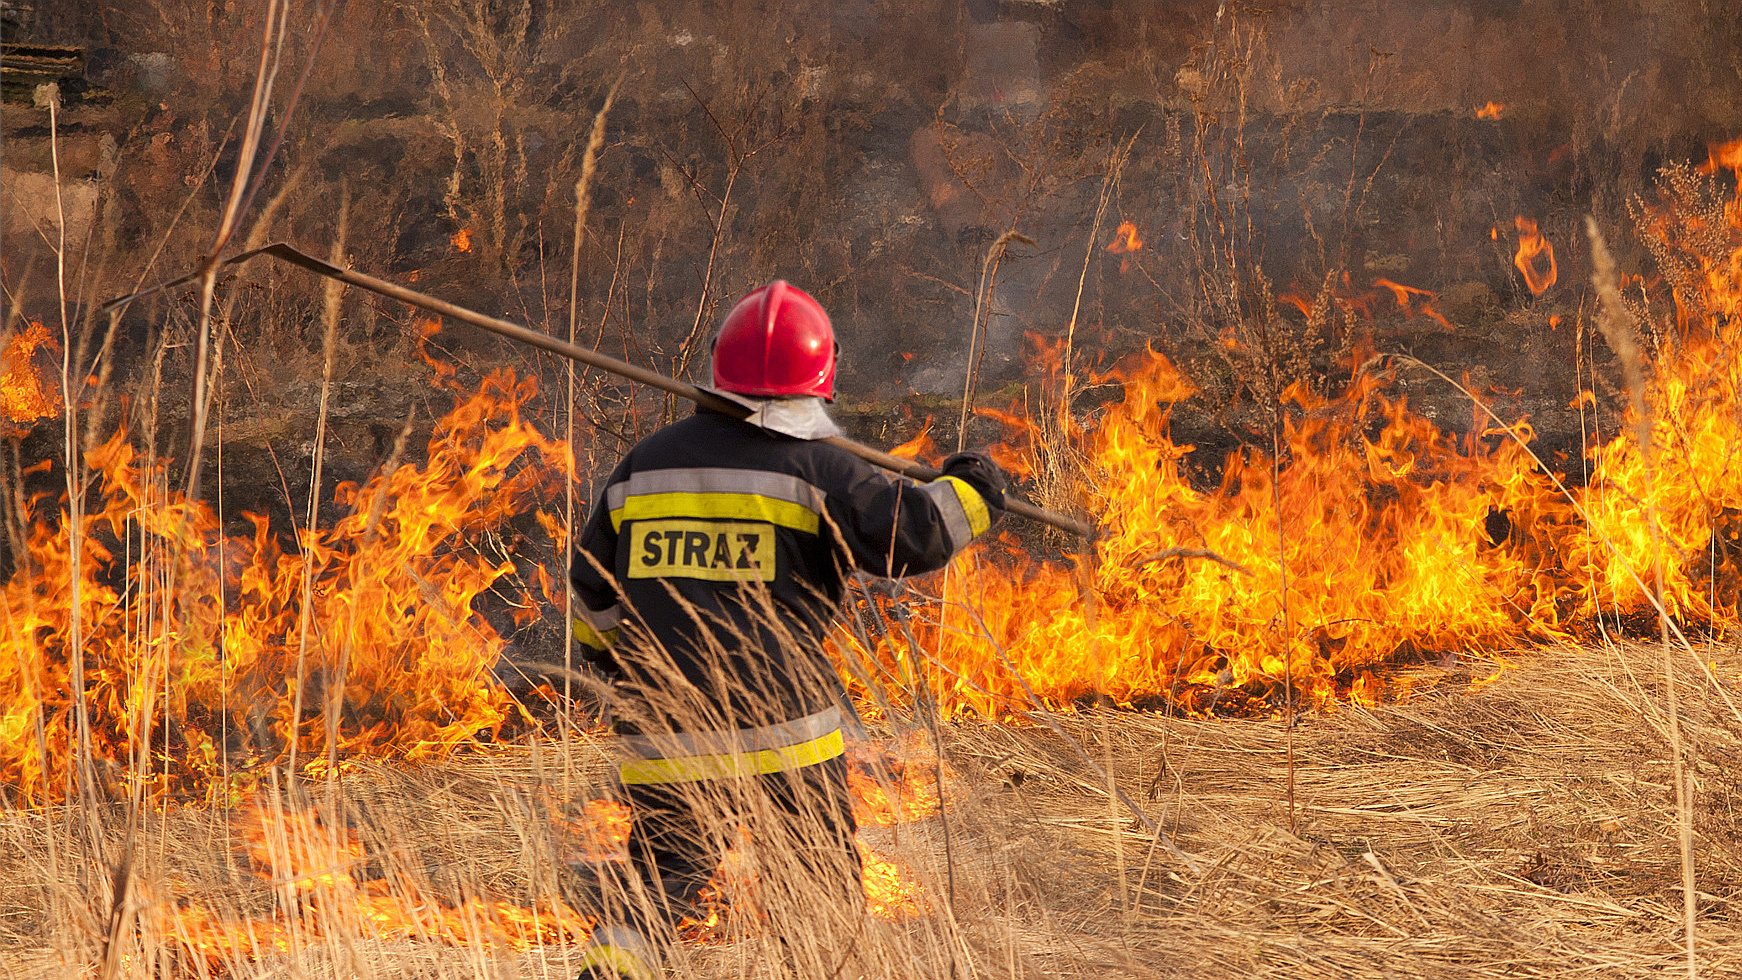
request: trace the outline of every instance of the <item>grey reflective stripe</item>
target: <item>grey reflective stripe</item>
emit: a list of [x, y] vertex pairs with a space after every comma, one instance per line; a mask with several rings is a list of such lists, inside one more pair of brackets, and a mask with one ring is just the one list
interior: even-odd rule
[[672, 493], [720, 493], [756, 495], [797, 504], [820, 514], [824, 507], [825, 494], [820, 489], [796, 476], [761, 470], [700, 467], [648, 470], [634, 473], [627, 480], [610, 486], [606, 492], [607, 510], [619, 510], [630, 496]]
[[625, 736], [620, 742], [626, 758], [639, 760], [656, 759], [672, 760], [698, 756], [708, 756], [755, 752], [784, 748], [812, 741], [840, 728], [842, 721], [841, 709], [838, 705], [799, 719], [767, 726], [722, 732], [678, 732], [655, 735]]
[[620, 602], [602, 610], [592, 610], [576, 597], [570, 608], [574, 615], [587, 622], [590, 626], [601, 634], [620, 626], [623, 618], [623, 610]]
[[919, 485], [918, 489], [933, 501], [941, 513], [952, 553], [967, 546], [974, 537], [970, 521], [965, 509], [954, 488], [949, 481], [940, 479], [934, 482]]

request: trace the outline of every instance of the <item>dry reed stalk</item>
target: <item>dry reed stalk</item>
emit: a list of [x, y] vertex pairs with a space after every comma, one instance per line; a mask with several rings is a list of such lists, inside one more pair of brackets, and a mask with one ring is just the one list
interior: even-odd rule
[[191, 408], [189, 456], [184, 483], [189, 499], [198, 499], [201, 464], [210, 394], [207, 382], [209, 351], [212, 341], [212, 311], [221, 254], [241, 222], [241, 212], [263, 135], [271, 92], [285, 40], [289, 8], [278, 0], [268, 0], [254, 90], [244, 129], [236, 173], [216, 231], [199, 273], [200, 295], [196, 332], [195, 371], [190, 397]]
[[[56, 210], [57, 244], [52, 244], [61, 323], [61, 408], [63, 415], [63, 450], [66, 455], [66, 493], [68, 497], [68, 558], [71, 568], [67, 583], [71, 598], [68, 620], [71, 691], [76, 742], [73, 751], [81, 786], [77, 798], [95, 801], [91, 786], [91, 722], [84, 698], [85, 671], [84, 646], [80, 632], [82, 625], [82, 580], [84, 509], [74, 490], [78, 487], [78, 462], [73, 443], [73, 413], [77, 404], [71, 396], [71, 325], [66, 316], [66, 211], [61, 193], [61, 156], [59, 152], [59, 84], [37, 86], [37, 102], [49, 110], [49, 157]], [[43, 759], [50, 759], [41, 696], [37, 694], [35, 716], [38, 752]], [[51, 845], [48, 867], [57, 868], [57, 852]], [[51, 895], [51, 904], [59, 908], [59, 894], [55, 888]], [[94, 820], [94, 806], [86, 806], [85, 819]], [[65, 819], [70, 822], [74, 812], [68, 809]], [[30, 688], [35, 687], [35, 677], [31, 677]], [[55, 837], [51, 825], [48, 836]]]
[[1099, 242], [1099, 231], [1116, 189], [1119, 178], [1140, 133], [1133, 133], [1121, 148], [1116, 142], [1098, 194], [1095, 214], [1092, 220], [1071, 313], [1067, 323], [1065, 348], [1061, 365], [1062, 387], [1057, 413], [1061, 424], [1061, 430], [1070, 417], [1070, 407], [1074, 377], [1071, 366], [1074, 354], [1074, 338], [1088, 271]]
[[[580, 260], [584, 239], [584, 230], [590, 202], [590, 187], [596, 171], [598, 154], [603, 148], [606, 119], [622, 81], [620, 74], [606, 96], [594, 118], [583, 155], [581, 173], [574, 186], [575, 214], [573, 229], [567, 339], [571, 345], [578, 343]], [[563, 664], [565, 671], [563, 693], [565, 704], [573, 704], [573, 591], [565, 586], [563, 590]], [[573, 467], [575, 436], [576, 371], [575, 361], [565, 360], [565, 443], [571, 455], [571, 471]], [[564, 527], [571, 534], [576, 524], [575, 475], [572, 471], [564, 487]], [[555, 554], [556, 564], [566, 578], [568, 551], [566, 544]], [[563, 726], [570, 722], [566, 709], [559, 717]]]
[[[325, 287], [323, 309], [323, 369], [312, 454], [310, 484], [303, 533], [313, 536], [318, 525], [327, 420], [332, 378], [336, 360], [337, 330], [344, 284], [329, 280]], [[294, 792], [305, 689], [308, 682], [307, 656], [312, 624], [313, 586], [316, 571], [314, 553], [305, 551], [303, 555], [298, 621], [295, 686], [289, 723], [286, 779]], [[347, 184], [343, 192], [337, 234], [331, 246], [331, 261], [343, 265], [349, 202]], [[336, 755], [337, 715], [332, 709], [342, 704], [342, 677], [338, 682], [341, 692], [337, 706], [332, 700], [332, 678], [328, 678], [327, 731], [329, 757]]]
[[[69, 616], [70, 673], [73, 681], [80, 745], [85, 751], [77, 753], [81, 780], [88, 783], [89, 722], [82, 694], [84, 676], [83, 647], [79, 640], [81, 581], [82, 510], [70, 493], [77, 483], [71, 423], [65, 430], [66, 482], [69, 492], [69, 589], [72, 600]], [[59, 86], [51, 83], [36, 90], [50, 114], [51, 175], [55, 186], [59, 235], [55, 252], [64, 356], [61, 368], [62, 410], [69, 413], [74, 405], [69, 395], [70, 365], [67, 360], [71, 346], [66, 312], [64, 280], [65, 218], [60, 179], [58, 147]], [[65, 909], [58, 884], [59, 852], [49, 811], [44, 809], [44, 827], [49, 843], [47, 861], [52, 883], [48, 889], [49, 904], [54, 913], [57, 932]], [[25, 688], [37, 707], [32, 713], [39, 759], [49, 759], [43, 695], [34, 672], [28, 672]], [[22, 522], [27, 510], [24, 504], [22, 474], [15, 455], [15, 510], [21, 529], [14, 537], [13, 555], [24, 555]], [[7, 323], [21, 318], [22, 297], [15, 297]], [[27, 563], [20, 561], [19, 568], [27, 570]]]
[[[78, 403], [73, 382], [75, 350], [67, 305], [65, 208], [61, 185], [58, 138], [59, 85], [51, 83], [36, 88], [37, 102], [48, 110], [51, 159], [51, 177], [54, 183], [58, 238], [51, 246], [55, 257], [57, 296], [61, 334], [60, 390], [63, 429], [64, 481], [68, 502], [69, 594], [68, 644], [76, 738], [75, 757], [79, 783], [77, 797], [85, 803], [87, 821], [95, 821], [96, 797], [89, 712], [85, 696], [85, 658], [82, 611], [84, 522], [83, 491], [77, 440]], [[89, 824], [90, 845], [95, 848], [98, 837], [95, 822]]]
[[1288, 772], [1285, 790], [1288, 809], [1289, 829], [1291, 833], [1297, 830], [1295, 813], [1296, 801], [1294, 725], [1296, 710], [1292, 671], [1292, 638], [1288, 596], [1289, 582], [1286, 549], [1286, 524], [1283, 512], [1281, 489], [1281, 431], [1285, 407], [1281, 400], [1281, 390], [1277, 383], [1278, 366], [1273, 350], [1270, 362], [1273, 400], [1268, 405], [1273, 411], [1271, 430], [1272, 443], [1271, 466], [1272, 501], [1276, 513], [1277, 555], [1284, 672], [1284, 721], [1288, 734], [1286, 745]]
[[[1677, 687], [1667, 611], [1663, 603], [1664, 583], [1662, 534], [1654, 497], [1646, 506], [1646, 518], [1651, 534], [1653, 562], [1652, 597], [1658, 616], [1678, 824], [1680, 837], [1684, 935], [1688, 980], [1696, 980], [1699, 971], [1696, 944], [1697, 895], [1693, 852], [1692, 789], [1683, 755], [1680, 694]], [[1621, 362], [1648, 493], [1654, 486], [1655, 451], [1652, 418], [1647, 401], [1641, 355], [1636, 344], [1633, 319], [1627, 314], [1619, 289], [1617, 268], [1594, 218], [1586, 216], [1586, 230], [1593, 250], [1593, 282], [1599, 294], [1598, 325]]]
[[[343, 284], [329, 279], [324, 286], [322, 317], [323, 329], [323, 365], [320, 395], [318, 404], [306, 529], [311, 535], [317, 527], [326, 445], [326, 433], [333, 372], [336, 364], [338, 328], [342, 312]], [[326, 678], [324, 705], [329, 806], [336, 805], [338, 770], [338, 739], [348, 677], [352, 634], [348, 629], [336, 645], [331, 676]], [[305, 552], [301, 611], [299, 617], [297, 708], [293, 711], [291, 759], [295, 754], [295, 723], [300, 720], [302, 676], [313, 594], [314, 563], [312, 554]], [[342, 181], [337, 227], [328, 260], [338, 266], [345, 266], [349, 224], [350, 194], [348, 181]]]
[[[970, 333], [970, 345], [967, 357], [967, 369], [958, 428], [957, 453], [965, 451], [966, 427], [971, 408], [976, 380], [984, 353], [983, 328], [988, 325], [991, 316], [989, 295], [995, 287], [997, 270], [1010, 243], [1017, 242], [1035, 247], [1034, 240], [1011, 229], [999, 235], [989, 248], [982, 265], [980, 280], [975, 295], [975, 305]], [[981, 317], [985, 310], [984, 325]]]

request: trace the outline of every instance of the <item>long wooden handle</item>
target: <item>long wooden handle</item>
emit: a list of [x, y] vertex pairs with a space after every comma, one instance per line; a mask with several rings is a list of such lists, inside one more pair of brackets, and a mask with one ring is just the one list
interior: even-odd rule
[[[282, 241], [238, 254], [220, 265], [237, 265], [263, 255], [442, 316], [467, 323], [488, 331], [693, 401], [708, 409], [742, 419], [751, 411], [735, 402], [694, 385], [659, 374], [648, 369], [564, 341], [537, 330], [461, 307], [455, 304], [357, 271], [341, 268], [303, 252]], [[831, 437], [823, 440], [883, 469], [929, 483], [942, 474], [936, 469], [871, 448], [843, 437]], [[1006, 512], [1047, 524], [1086, 539], [1092, 538], [1094, 529], [1084, 522], [1036, 506], [1006, 494]], [[103, 304], [105, 313], [150, 293], [169, 289], [195, 279], [197, 273]]]

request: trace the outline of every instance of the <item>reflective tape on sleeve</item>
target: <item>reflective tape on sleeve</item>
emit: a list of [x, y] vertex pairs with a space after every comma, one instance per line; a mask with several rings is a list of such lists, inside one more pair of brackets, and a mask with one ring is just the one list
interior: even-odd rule
[[952, 551], [959, 550], [990, 527], [990, 513], [984, 501], [972, 486], [959, 478], [945, 476], [918, 488], [937, 506], [943, 519]]
[[574, 637], [576, 641], [590, 648], [603, 651], [611, 649], [620, 639], [621, 631], [617, 628], [601, 631], [597, 630], [583, 618], [576, 616], [571, 619]]
[[571, 623], [576, 640], [589, 648], [603, 650], [608, 649], [616, 643], [620, 635], [620, 627], [623, 615], [622, 604], [616, 603], [602, 610], [589, 609], [577, 596], [572, 596], [572, 616]]

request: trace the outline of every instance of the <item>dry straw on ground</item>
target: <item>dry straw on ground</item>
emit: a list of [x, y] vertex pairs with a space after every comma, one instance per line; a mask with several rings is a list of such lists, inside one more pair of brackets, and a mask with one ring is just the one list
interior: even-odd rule
[[[1080, 747], [1039, 726], [955, 724], [944, 735], [953, 776], [945, 789], [955, 860], [951, 901], [939, 818], [865, 831], [867, 842], [922, 882], [931, 914], [872, 924], [834, 964], [799, 968], [798, 976], [887, 977], [1381, 977], [1658, 976], [1681, 967], [1679, 846], [1657, 650], [1607, 646], [1529, 654], [1498, 680], [1472, 691], [1474, 671], [1436, 668], [1417, 678], [1419, 695], [1401, 704], [1304, 717], [1295, 734], [1296, 830], [1287, 829], [1285, 732], [1278, 721], [1200, 721], [1126, 712], [1055, 719]], [[583, 735], [569, 754], [529, 745], [413, 770], [384, 766], [347, 776], [341, 808], [365, 852], [355, 877], [398, 880], [408, 902], [500, 897], [531, 906], [559, 889], [558, 846], [537, 801], [564, 784], [579, 797], [604, 792], [601, 744]], [[0, 815], [0, 861], [13, 870], [0, 885], [0, 959], [9, 978], [86, 974], [97, 961], [107, 903], [104, 875], [67, 866], [63, 825], [56, 812], [13, 811]], [[1693, 775], [1700, 970], [1713, 978], [1742, 972], [1742, 819], [1733, 802], [1742, 788], [1742, 730], [1702, 673], [1684, 673], [1682, 731]], [[236, 922], [270, 914], [276, 885], [248, 872], [233, 812], [173, 810], [150, 817], [132, 857], [137, 920], [152, 924], [175, 898]], [[552, 943], [521, 952], [372, 936], [329, 915], [326, 938], [296, 953], [236, 957], [224, 965], [231, 976], [567, 977], [575, 971], [575, 946]], [[778, 949], [749, 924], [728, 944], [688, 948], [676, 977], [780, 977]], [[117, 976], [201, 975], [167, 933], [133, 945]], [[1112, 758], [1120, 786], [1166, 830], [1185, 857], [1174, 857], [1128, 814], [1109, 818], [1105, 782], [1080, 761]], [[1742, 654], [1730, 647], [1705, 651], [1721, 683], [1737, 688]], [[803, 896], [789, 896], [768, 914], [803, 919]], [[63, 847], [59, 876], [47, 874], [50, 836]], [[1124, 852], [1124, 887], [1113, 877], [1116, 847]], [[51, 896], [69, 914], [48, 922]]]

